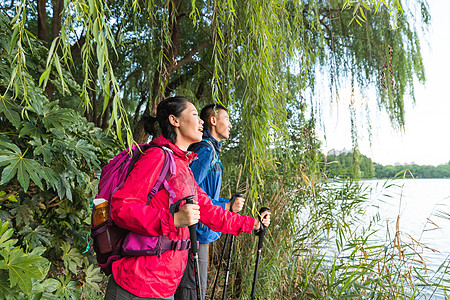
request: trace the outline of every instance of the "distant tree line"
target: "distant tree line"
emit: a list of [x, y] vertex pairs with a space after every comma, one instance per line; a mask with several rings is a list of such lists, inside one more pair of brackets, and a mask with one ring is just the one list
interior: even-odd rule
[[400, 173], [404, 172], [406, 177], [423, 178], [450, 178], [450, 162], [442, 165], [435, 166], [425, 165], [410, 164], [406, 165], [388, 165], [384, 166], [380, 164], [376, 163], [374, 164], [375, 174], [375, 178], [390, 178], [394, 177]]
[[340, 152], [342, 153], [330, 154], [324, 157], [324, 170], [329, 178], [336, 177], [345, 177], [368, 178], [372, 178], [376, 176], [374, 165], [371, 159], [362, 154], [356, 150], [357, 151]]
[[324, 170], [328, 177], [330, 178], [338, 176], [341, 177], [353, 177], [365, 179], [380, 178], [392, 178], [400, 176], [419, 178], [450, 178], [450, 161], [446, 164], [436, 166], [412, 164], [402, 165], [384, 165], [372, 162], [372, 160], [358, 151], [350, 151], [337, 154], [331, 154], [324, 156]]

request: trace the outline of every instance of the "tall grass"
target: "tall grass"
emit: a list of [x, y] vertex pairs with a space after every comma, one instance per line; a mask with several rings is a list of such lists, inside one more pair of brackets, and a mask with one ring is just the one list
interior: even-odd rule
[[[319, 169], [311, 171], [306, 169], [304, 164], [280, 177], [279, 172], [267, 173], [264, 179], [264, 193], [260, 202], [270, 207], [272, 212], [272, 223], [267, 233], [257, 280], [257, 299], [417, 299], [446, 298], [450, 287], [448, 279], [449, 271], [448, 259], [436, 270], [429, 269], [421, 253], [427, 246], [415, 238], [400, 230], [401, 214], [397, 216], [396, 222], [383, 224], [378, 214], [367, 215], [368, 207], [367, 197], [370, 191], [360, 183], [351, 179], [340, 179], [330, 180], [324, 177]], [[232, 266], [226, 299], [249, 299], [253, 276], [257, 240], [254, 236], [242, 235], [236, 239]], [[222, 238], [211, 247], [211, 258], [209, 284], [213, 282], [224, 239]], [[397, 186], [390, 181], [386, 181], [382, 189], [388, 190], [395, 188], [400, 189], [399, 197], [402, 197], [401, 186]], [[229, 181], [224, 190], [232, 191], [232, 186], [245, 191], [245, 184], [237, 186]], [[221, 299], [222, 295], [221, 279], [214, 299]], [[233, 177], [238, 171], [229, 170]]]

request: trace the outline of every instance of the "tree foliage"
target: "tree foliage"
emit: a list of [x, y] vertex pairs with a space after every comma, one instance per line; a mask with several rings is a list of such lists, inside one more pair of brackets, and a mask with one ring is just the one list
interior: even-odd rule
[[450, 178], [450, 164], [445, 164], [436, 166], [426, 165], [409, 164], [405, 165], [383, 165], [375, 163], [374, 166], [377, 179], [378, 178], [396, 178], [400, 176], [400, 175], [407, 178]]
[[356, 151], [343, 152], [338, 154], [334, 153], [330, 153], [324, 157], [324, 170], [327, 175], [331, 178], [338, 177], [349, 177], [357, 179], [371, 179], [376, 176], [376, 171], [373, 163], [371, 159], [355, 150]]

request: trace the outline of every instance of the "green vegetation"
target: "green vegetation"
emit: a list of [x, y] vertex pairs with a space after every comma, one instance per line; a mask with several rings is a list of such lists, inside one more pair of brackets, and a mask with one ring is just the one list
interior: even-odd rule
[[405, 173], [405, 177], [424, 178], [450, 178], [450, 161], [448, 164], [438, 165], [439, 166], [421, 165], [414, 164], [402, 165], [394, 165], [396, 166], [388, 165], [384, 166], [376, 163], [374, 165], [375, 173], [375, 177], [380, 178], [392, 178], [396, 177], [400, 173]]
[[359, 151], [349, 151], [337, 154], [328, 154], [324, 159], [324, 169], [326, 174], [330, 177], [334, 177], [338, 176], [355, 178], [368, 179], [376, 178], [381, 179], [396, 178], [400, 173], [404, 173], [404, 177], [423, 178], [450, 178], [450, 161], [448, 164], [435, 166], [411, 164], [405, 165], [388, 165], [384, 166], [377, 163], [373, 163], [371, 159], [359, 153]]
[[357, 178], [372, 179], [370, 178], [376, 177], [376, 171], [373, 163], [371, 159], [360, 153], [356, 149], [356, 151], [343, 152], [338, 154], [329, 154], [325, 157], [324, 166], [325, 170], [329, 177], [334, 177], [339, 176]]
[[[438, 287], [444, 291], [448, 289], [442, 275], [431, 277], [423, 275], [424, 266], [409, 247], [397, 238], [373, 245], [370, 240], [371, 230], [354, 231], [364, 212], [365, 193], [351, 176], [339, 176], [343, 169], [319, 153], [320, 145], [314, 135], [316, 123], [321, 121], [320, 99], [304, 99], [305, 93], [313, 95], [318, 72], [329, 75], [331, 92], [337, 92], [341, 82], [350, 82], [356, 87], [372, 86], [378, 91], [377, 106], [387, 111], [394, 126], [403, 126], [405, 97], [414, 95], [413, 80], [425, 80], [416, 25], [427, 26], [429, 17], [425, 0], [416, 1], [419, 13], [402, 8], [399, 1], [252, 1], [243, 3], [239, 1], [132, 1], [120, 2], [97, 0], [60, 1], [17, 1], [0, 4], [0, 221], [0, 295], [8, 299], [98, 299], [102, 297], [106, 280], [96, 267], [93, 250], [89, 248], [90, 203], [96, 192], [96, 173], [113, 155], [134, 142], [147, 142], [140, 119], [143, 114], [151, 114], [162, 98], [179, 93], [194, 100], [198, 107], [216, 101], [227, 105], [233, 122], [232, 138], [225, 146], [223, 156], [227, 179], [223, 195], [241, 191], [248, 200], [245, 214], [253, 214], [262, 205], [270, 207], [274, 217], [263, 252], [257, 290], [258, 297], [272, 299], [388, 298], [415, 299], [420, 287]], [[254, 236], [246, 235], [236, 239], [236, 259], [232, 268], [230, 294], [232, 299], [249, 299], [256, 245]], [[363, 160], [351, 159], [358, 164], [346, 164], [360, 177], [369, 176], [373, 170]], [[331, 256], [330, 243], [336, 244]], [[213, 252], [222, 247], [216, 242]]]

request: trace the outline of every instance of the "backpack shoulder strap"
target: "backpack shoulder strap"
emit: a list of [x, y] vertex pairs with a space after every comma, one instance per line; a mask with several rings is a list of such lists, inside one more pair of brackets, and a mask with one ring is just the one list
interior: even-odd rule
[[155, 184], [152, 188], [148, 196], [147, 201], [147, 206], [151, 200], [158, 191], [163, 187], [168, 191], [169, 195], [169, 208], [173, 201], [176, 196], [173, 190], [169, 187], [168, 181], [172, 175], [176, 174], [176, 167], [174, 159], [172, 150], [166, 147], [162, 146], [150, 146], [153, 147], [157, 147], [161, 148], [164, 152], [164, 160], [162, 169], [160, 174]]
[[220, 159], [216, 151], [214, 146], [211, 141], [210, 141], [206, 139], [201, 140], [204, 141], [208, 143], [212, 149], [213, 151], [213, 158], [210, 164], [209, 171], [211, 171], [216, 163], [218, 163], [222, 166]]

